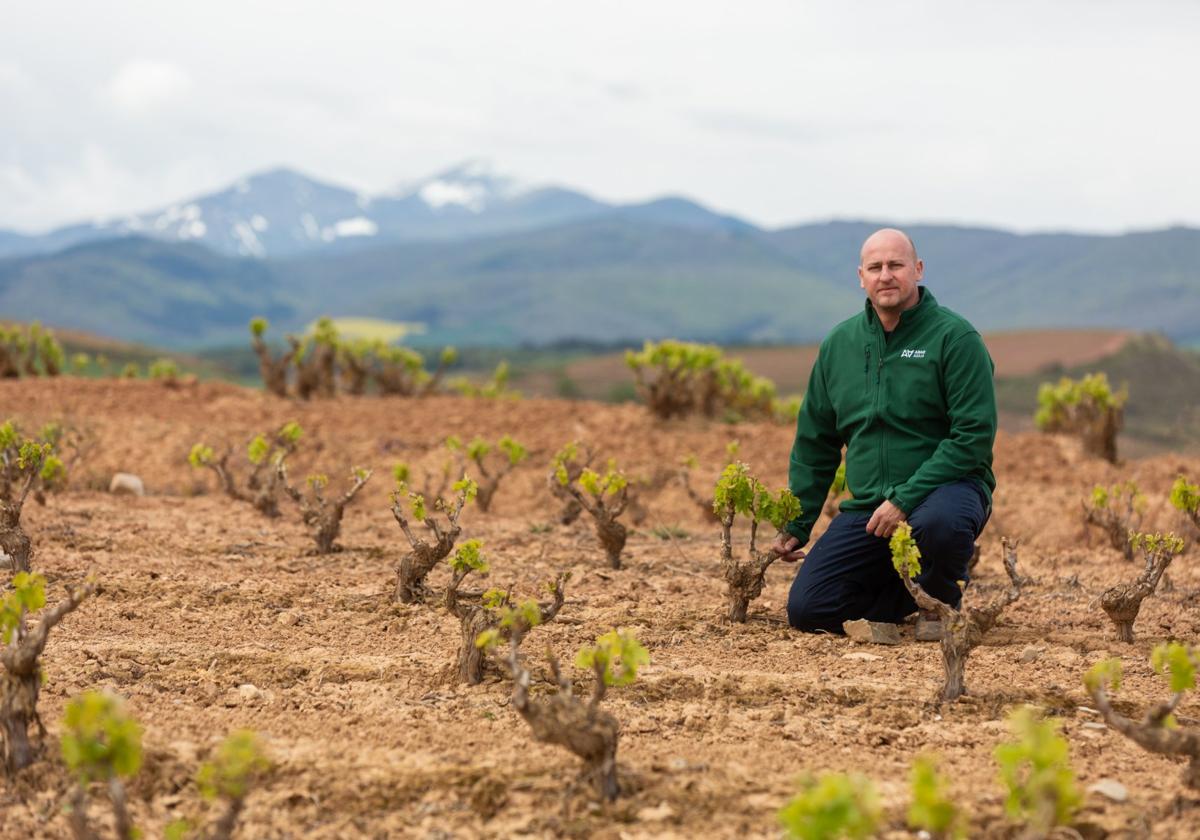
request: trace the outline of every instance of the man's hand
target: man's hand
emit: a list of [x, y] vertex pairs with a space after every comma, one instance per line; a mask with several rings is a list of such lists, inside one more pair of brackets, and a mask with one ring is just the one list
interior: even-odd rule
[[890, 538], [898, 525], [906, 520], [906, 514], [888, 499], [876, 508], [866, 526], [865, 530], [869, 533], [879, 537]]
[[778, 559], [787, 562], [794, 562], [805, 558], [805, 552], [799, 550], [800, 543], [798, 538], [786, 534], [782, 534], [771, 547], [770, 551], [778, 556]]

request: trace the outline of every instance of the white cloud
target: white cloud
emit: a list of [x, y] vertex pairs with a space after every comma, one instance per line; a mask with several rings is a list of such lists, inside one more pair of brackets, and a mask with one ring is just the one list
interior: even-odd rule
[[28, 75], [20, 65], [12, 62], [6, 62], [0, 61], [0, 88], [7, 88], [18, 91], [25, 89], [31, 84]]
[[191, 78], [184, 69], [173, 63], [141, 59], [134, 59], [123, 64], [105, 86], [104, 94], [108, 101], [127, 111], [145, 111], [182, 97], [192, 85]]
[[[0, 31], [0, 228], [62, 225], [101, 211], [106, 215], [152, 210], [231, 183], [251, 172], [283, 164], [366, 193], [425, 178], [461, 160], [483, 156], [534, 182], [572, 185], [604, 198], [631, 201], [677, 192], [770, 226], [837, 216], [982, 223], [1020, 229], [1118, 230], [1200, 220], [1200, 169], [1194, 162], [1200, 112], [1193, 108], [1194, 45], [1200, 38], [1200, 3], [1165, 0], [1122, 2], [1014, 0], [1004, 3], [752, 0], [736, 7], [713, 0], [616, 1], [602, 7], [531, 0], [486, 5], [460, 0], [418, 6], [346, 0], [336, 9], [320, 0], [254, 3], [148, 4], [141, 0], [41, 0], [15, 6]], [[444, 208], [478, 203], [471, 190], [434, 188], [428, 197]], [[331, 222], [312, 220], [310, 236]]]

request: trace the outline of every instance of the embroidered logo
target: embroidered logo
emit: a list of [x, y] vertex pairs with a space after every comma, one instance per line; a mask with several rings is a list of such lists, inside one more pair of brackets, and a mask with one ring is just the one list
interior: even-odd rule
[[901, 358], [910, 358], [919, 359], [924, 358], [926, 354], [926, 350], [922, 349], [905, 349], [900, 353]]

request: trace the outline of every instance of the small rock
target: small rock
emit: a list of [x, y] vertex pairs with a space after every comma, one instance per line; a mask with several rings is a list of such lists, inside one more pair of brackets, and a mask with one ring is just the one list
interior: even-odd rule
[[1081, 724], [1082, 727], [1086, 729], [1097, 730], [1104, 730], [1108, 729], [1107, 725], [1103, 723], [1091, 721], [1086, 721]]
[[300, 623], [302, 618], [300, 613], [288, 610], [290, 611], [282, 611], [277, 617], [277, 623], [287, 626], [295, 626]]
[[1082, 657], [1074, 650], [1069, 648], [1065, 648], [1054, 653], [1053, 658], [1056, 663], [1064, 666], [1075, 667], [1082, 661]]
[[109, 492], [118, 495], [132, 495], [141, 497], [145, 495], [145, 491], [144, 484], [141, 478], [131, 473], [119, 472], [114, 474], [110, 482]]
[[662, 801], [658, 806], [650, 807], [644, 807], [637, 812], [637, 819], [644, 821], [663, 821], [671, 819], [675, 816], [675, 811], [668, 802]]
[[884, 622], [872, 622], [865, 619], [844, 622], [843, 629], [847, 636], [854, 641], [861, 643], [892, 645], [900, 645], [901, 639], [897, 625]]
[[243, 702], [252, 702], [262, 699], [263, 693], [257, 686], [247, 683], [238, 686], [238, 694]]
[[1114, 779], [1102, 779], [1091, 785], [1087, 789], [1089, 793], [1095, 793], [1103, 796], [1114, 802], [1125, 802], [1128, 798], [1128, 793], [1126, 787], [1121, 783]]
[[880, 656], [863, 651], [857, 651], [844, 654], [841, 658], [845, 660], [868, 661], [878, 661], [882, 659]]
[[1033, 662], [1040, 658], [1044, 652], [1044, 648], [1033, 646], [1027, 646], [1022, 651], [1019, 657], [1018, 661], [1023, 664], [1028, 664]]

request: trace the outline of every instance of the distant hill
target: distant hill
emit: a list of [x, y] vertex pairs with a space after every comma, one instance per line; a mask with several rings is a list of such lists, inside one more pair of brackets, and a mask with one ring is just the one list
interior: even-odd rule
[[[1054, 327], [1116, 327], [1143, 331], [1161, 331], [1184, 343], [1200, 336], [1200, 230], [1182, 227], [1112, 236], [1068, 234], [1018, 234], [997, 230], [948, 226], [906, 225], [926, 264], [925, 282], [936, 291], [939, 301], [965, 315], [983, 330]], [[778, 230], [766, 236], [790, 258], [797, 269], [820, 277], [853, 276], [860, 244], [880, 224], [876, 222], [837, 222]]]
[[1124, 411], [1125, 419], [1124, 438], [1137, 444], [1137, 449], [1130, 454], [1174, 448], [1200, 449], [1200, 352], [1176, 346], [1162, 336], [1144, 335], [1131, 338], [1116, 352], [1085, 363], [1051, 367], [1036, 374], [1008, 377], [997, 382], [997, 396], [1001, 413], [1020, 420], [1015, 429], [1031, 428], [1038, 386], [1043, 382], [1056, 380], [1061, 376], [1077, 377], [1102, 370], [1114, 388], [1128, 387], [1129, 399]]
[[759, 234], [732, 228], [654, 225], [617, 214], [546, 230], [446, 244], [429, 243], [389, 247], [280, 263], [280, 274], [303, 300], [328, 300], [329, 277], [339, 277], [337, 305], [391, 319], [421, 321], [430, 329], [425, 340], [472, 344], [546, 343], [564, 339], [607, 341], [682, 336], [720, 342], [812, 340], [857, 305], [857, 290], [798, 272]]
[[129, 238], [77, 246], [57, 254], [0, 261], [0, 310], [8, 320], [40, 320], [55, 327], [88, 331], [104, 336], [174, 348], [243, 340], [249, 318], [260, 313], [281, 322], [295, 320], [297, 310], [281, 290], [272, 267], [260, 261], [228, 259], [198, 244], [169, 244], [147, 239]]
[[[376, 317], [424, 324], [426, 344], [509, 345], [577, 340], [609, 343], [671, 336], [729, 344], [812, 342], [863, 305], [854, 271], [860, 241], [877, 223], [831, 223], [767, 233], [712, 214], [702, 218], [670, 202], [651, 211], [622, 210], [539, 230], [445, 241], [400, 242], [272, 259], [224, 257], [198, 244], [130, 238], [78, 245], [56, 254], [0, 260], [0, 311], [8, 318], [33, 320], [172, 347], [192, 348], [244, 341], [246, 321], [255, 313], [271, 318], [274, 335], [301, 328], [321, 314]], [[911, 227], [926, 264], [926, 283], [942, 301], [988, 331], [1067, 326], [1162, 332], [1181, 344], [1200, 339], [1200, 231], [1181, 228], [1120, 236], [1032, 235], [949, 227]]]

